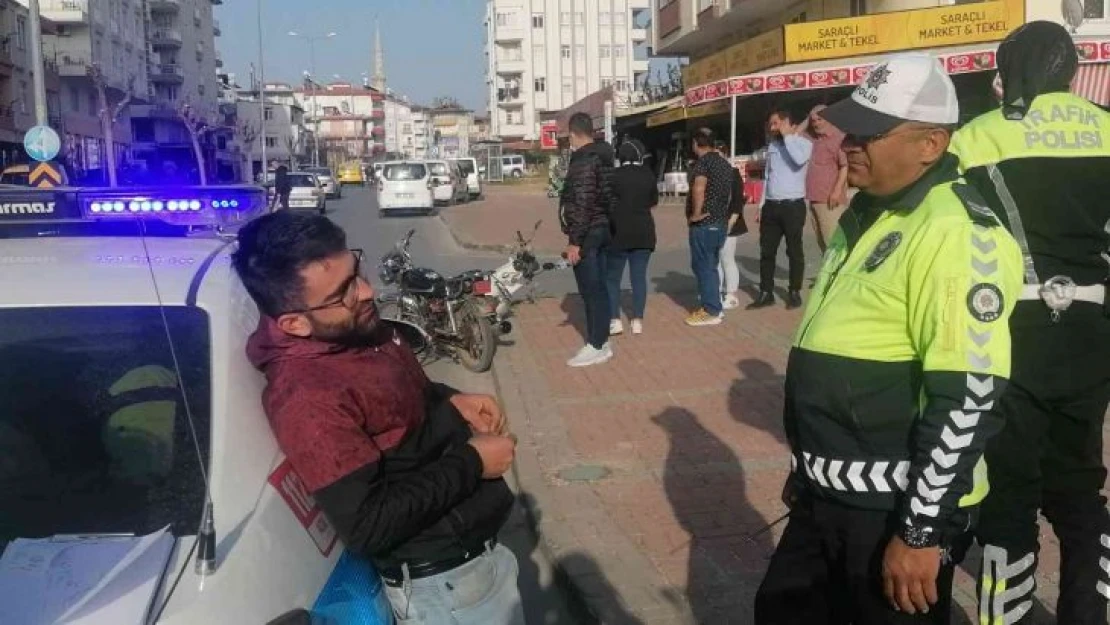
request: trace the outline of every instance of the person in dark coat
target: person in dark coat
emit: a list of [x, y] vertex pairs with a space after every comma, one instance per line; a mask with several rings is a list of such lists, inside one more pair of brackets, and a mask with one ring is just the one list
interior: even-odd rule
[[281, 208], [289, 210], [289, 200], [292, 188], [292, 184], [288, 174], [289, 172], [288, 167], [283, 164], [277, 167], [275, 171], [275, 204], [280, 203]]
[[647, 265], [656, 245], [656, 233], [652, 209], [658, 202], [658, 189], [654, 173], [643, 162], [645, 151], [642, 142], [632, 140], [622, 144], [616, 154], [621, 166], [613, 174], [614, 205], [610, 218], [612, 235], [607, 262], [607, 287], [611, 313], [610, 336], [623, 333], [620, 311], [620, 288], [626, 264], [629, 269], [629, 276], [633, 297], [633, 304], [630, 325], [633, 334], [641, 334], [647, 295]]

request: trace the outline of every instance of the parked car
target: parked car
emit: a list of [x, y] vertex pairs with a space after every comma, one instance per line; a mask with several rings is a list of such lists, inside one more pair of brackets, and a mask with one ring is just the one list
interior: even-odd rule
[[436, 202], [450, 205], [455, 203], [468, 201], [469, 195], [466, 181], [457, 166], [444, 160], [430, 160], [426, 162], [430, 172], [434, 198]]
[[338, 166], [338, 181], [344, 185], [352, 184], [362, 186], [366, 183], [361, 162], [353, 161]]
[[502, 162], [502, 175], [507, 177], [520, 178], [524, 176], [525, 172], [525, 161], [523, 156], [518, 154], [510, 154], [501, 156]]
[[458, 165], [461, 172], [465, 177], [470, 198], [477, 199], [482, 196], [482, 188], [479, 174], [479, 170], [476, 159], [471, 157], [463, 157], [448, 160]]
[[315, 174], [323, 187], [328, 198], [334, 198], [338, 199], [342, 197], [342, 188], [332, 170], [327, 167], [305, 167], [303, 171]]
[[395, 161], [383, 163], [377, 186], [377, 200], [380, 216], [385, 216], [390, 210], [423, 210], [427, 215], [435, 211], [435, 205], [432, 178], [428, 164], [418, 161]]

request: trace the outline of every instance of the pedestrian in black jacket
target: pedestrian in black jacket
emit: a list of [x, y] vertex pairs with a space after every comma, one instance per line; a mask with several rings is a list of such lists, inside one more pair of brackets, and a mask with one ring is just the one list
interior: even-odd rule
[[275, 194], [274, 203], [279, 204], [284, 210], [289, 210], [289, 200], [292, 188], [292, 184], [289, 175], [289, 171], [287, 166], [283, 164], [278, 166], [275, 172], [275, 181], [274, 179]]
[[567, 364], [573, 367], [582, 367], [605, 362], [613, 356], [608, 342], [609, 302], [605, 284], [607, 251], [610, 241], [610, 214], [612, 199], [613, 150], [605, 141], [594, 141], [592, 119], [586, 113], [576, 113], [569, 119], [570, 141], [573, 152], [570, 159], [560, 201], [560, 218], [563, 232], [568, 236], [568, 244], [564, 256], [574, 267], [575, 278], [586, 308], [587, 343]]
[[658, 189], [655, 176], [651, 169], [643, 164], [644, 148], [641, 142], [634, 140], [622, 143], [617, 153], [621, 166], [613, 173], [613, 187], [614, 199], [611, 221], [612, 240], [609, 248], [607, 262], [607, 287], [611, 314], [610, 335], [622, 334], [623, 326], [620, 316], [620, 288], [625, 266], [629, 266], [629, 276], [633, 297], [633, 304], [630, 325], [633, 334], [641, 334], [647, 295], [646, 275], [650, 257], [656, 246], [656, 233], [652, 209], [658, 202]]

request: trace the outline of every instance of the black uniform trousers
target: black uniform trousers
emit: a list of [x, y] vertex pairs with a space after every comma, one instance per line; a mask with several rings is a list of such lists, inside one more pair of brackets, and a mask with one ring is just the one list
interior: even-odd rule
[[1037, 515], [1041, 510], [1059, 538], [1061, 551], [1060, 590], [1057, 611], [1058, 623], [1070, 625], [1106, 624], [1107, 596], [1110, 592], [1110, 573], [1099, 566], [1102, 560], [1110, 568], [1110, 520], [1101, 491], [1107, 476], [1102, 457], [1104, 420], [1110, 398], [1110, 319], [1099, 305], [1077, 302], [1061, 315], [1059, 323], [1050, 323], [1048, 308], [1038, 300], [1019, 303], [1011, 320], [1013, 339], [1011, 380], [998, 406], [1006, 421], [1003, 430], [988, 442], [986, 452], [991, 490], [983, 505], [977, 536], [984, 548], [980, 585], [980, 621], [993, 625], [1027, 622], [1032, 598], [1037, 557], [1039, 551]]
[[793, 506], [784, 534], [778, 544], [755, 600], [755, 625], [948, 625], [950, 618], [954, 567], [963, 557], [971, 540], [966, 523], [955, 522], [945, 533], [951, 559], [942, 564], [937, 582], [939, 601], [928, 613], [911, 615], [894, 611], [882, 592], [882, 557], [898, 522], [893, 512], [858, 509], [806, 495]]

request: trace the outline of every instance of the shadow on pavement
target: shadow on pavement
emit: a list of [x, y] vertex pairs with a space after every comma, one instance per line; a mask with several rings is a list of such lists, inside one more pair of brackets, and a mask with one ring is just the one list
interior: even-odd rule
[[[551, 563], [550, 556], [535, 533], [542, 514], [533, 495], [522, 492], [517, 495], [517, 503], [508, 524], [514, 526], [511, 531], [501, 533], [506, 539], [506, 544], [517, 556], [519, 565], [518, 588], [523, 599], [525, 618], [529, 625], [646, 625], [624, 610], [618, 600], [616, 591], [607, 583], [597, 563], [587, 553], [573, 552], [554, 561], [551, 573], [553, 579], [544, 580], [545, 575], [536, 561], [537, 557]], [[590, 603], [609, 607], [603, 619], [593, 613], [587, 605], [587, 600], [570, 580], [571, 575], [577, 577], [586, 576], [592, 579]]]
[[[669, 407], [652, 420], [668, 433], [670, 443], [664, 473], [664, 488], [679, 524], [690, 536], [686, 597], [698, 624], [749, 622], [756, 581], [764, 567], [765, 557], [772, 549], [770, 533], [751, 536], [765, 525], [765, 521], [749, 502], [746, 493], [745, 474], [739, 459], [729, 447], [703, 425], [695, 414], [683, 408]], [[746, 614], [736, 614], [734, 598], [738, 592], [745, 594], [742, 600]]]
[[653, 284], [651, 290], [668, 296], [679, 306], [688, 310], [692, 310], [698, 306], [697, 283], [691, 274], [687, 272], [669, 271], [661, 276], [653, 276], [651, 280]]

